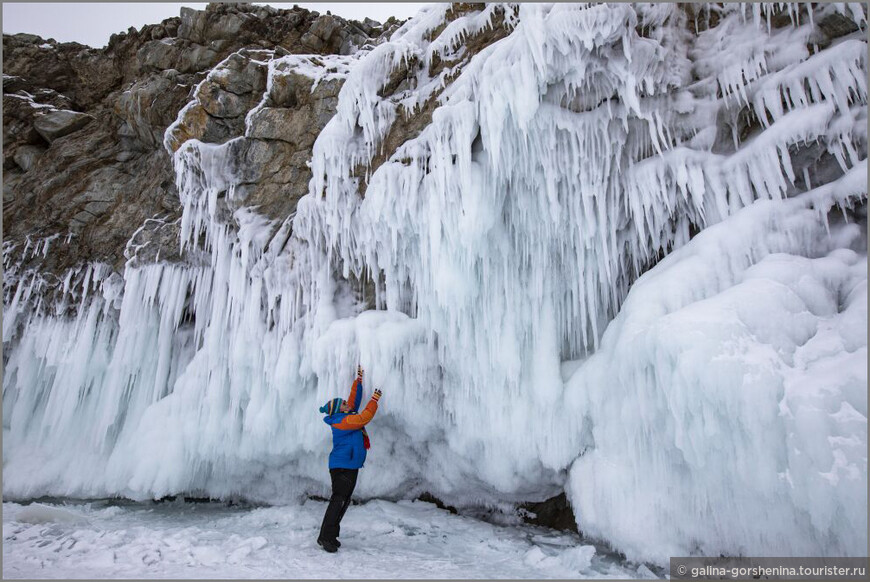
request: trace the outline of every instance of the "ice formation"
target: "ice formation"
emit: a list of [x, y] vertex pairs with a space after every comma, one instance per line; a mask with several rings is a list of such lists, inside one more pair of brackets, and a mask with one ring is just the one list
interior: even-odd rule
[[[567, 382], [569, 408], [590, 419], [593, 446], [572, 464], [568, 491], [579, 520], [590, 534], [605, 535], [628, 554], [660, 562], [689, 549], [704, 555], [750, 555], [762, 548], [771, 555], [811, 555], [823, 548], [831, 554], [857, 555], [867, 538], [867, 512], [849, 509], [866, 505], [867, 383], [867, 256], [851, 250], [864, 248], [864, 232], [855, 224], [826, 224], [822, 218], [831, 206], [866, 191], [866, 159], [839, 180], [780, 203], [761, 201], [697, 235], [690, 244], [672, 253], [634, 284], [620, 312], [605, 332], [601, 346]], [[671, 536], [659, 536], [664, 524], [671, 524]]]
[[[346, 391], [358, 362], [368, 370], [367, 390], [383, 388], [382, 411], [371, 431], [374, 447], [358, 487], [360, 495], [401, 497], [428, 490], [457, 504], [543, 498], [567, 488], [581, 530], [613, 544], [630, 558], [665, 562], [670, 554], [860, 554], [866, 547], [866, 238], [861, 228], [832, 217], [866, 206], [866, 19], [860, 5], [731, 4], [699, 8], [693, 18], [676, 4], [490, 5], [479, 11], [457, 12], [448, 5], [431, 5], [369, 52], [316, 65], [295, 55], [271, 60], [269, 75], [292, 69], [309, 76], [346, 75], [336, 114], [315, 142], [310, 192], [284, 221], [276, 224], [247, 207], [236, 186], [246, 181], [242, 137], [219, 146], [189, 140], [175, 154], [186, 262], [141, 264], [131, 259], [122, 278], [100, 264], [71, 273], [52, 295], [40, 273], [17, 268], [24, 253], [56, 252], [61, 241], [39, 241], [23, 251], [3, 246], [7, 275], [4, 299], [4, 494], [14, 497], [53, 495], [155, 497], [184, 491], [276, 501], [325, 490], [328, 436], [315, 410], [323, 401]], [[852, 20], [861, 28], [822, 49], [814, 46], [814, 19], [830, 11]], [[432, 120], [393, 151], [384, 150], [395, 125], [430, 108]], [[819, 175], [799, 156], [810, 147], [835, 160], [840, 176]], [[413, 83], [385, 94], [391, 72], [405, 66]], [[473, 52], [468, 39], [498, 28], [504, 37]], [[772, 27], [771, 17], [788, 13], [791, 26]]]

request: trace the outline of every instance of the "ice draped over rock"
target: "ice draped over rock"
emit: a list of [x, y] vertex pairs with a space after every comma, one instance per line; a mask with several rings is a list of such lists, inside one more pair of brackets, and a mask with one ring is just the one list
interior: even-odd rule
[[[866, 19], [860, 5], [728, 5], [687, 10], [673, 4], [487, 5], [481, 9], [433, 4], [382, 44], [349, 57], [273, 57], [263, 107], [276, 77], [290, 71], [316, 80], [344, 77], [336, 114], [314, 142], [310, 192], [283, 221], [266, 218], [245, 203], [245, 137], [218, 146], [188, 139], [173, 156], [180, 201], [182, 263], [130, 261], [122, 278], [99, 264], [69, 275], [56, 306], [41, 300], [39, 275], [8, 264], [4, 314], [4, 493], [11, 496], [120, 494], [138, 498], [186, 492], [277, 501], [324, 489], [328, 436], [315, 409], [348, 388], [357, 362], [368, 370], [366, 397], [375, 386], [385, 391], [359, 493], [365, 496], [406, 496], [426, 490], [459, 504], [544, 498], [566, 488], [581, 530], [611, 543], [631, 559], [659, 561], [687, 553], [857, 555], [866, 547], [866, 232], [866, 178]], [[850, 23], [851, 31], [822, 44], [819, 19]], [[51, 252], [48, 241], [26, 252]]]

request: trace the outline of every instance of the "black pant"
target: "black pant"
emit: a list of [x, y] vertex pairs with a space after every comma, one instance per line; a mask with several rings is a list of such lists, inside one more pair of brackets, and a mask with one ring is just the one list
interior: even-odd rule
[[351, 496], [356, 484], [359, 469], [339, 469], [330, 469], [332, 485], [332, 495], [324, 516], [319, 539], [336, 540], [340, 534], [340, 523], [351, 501]]

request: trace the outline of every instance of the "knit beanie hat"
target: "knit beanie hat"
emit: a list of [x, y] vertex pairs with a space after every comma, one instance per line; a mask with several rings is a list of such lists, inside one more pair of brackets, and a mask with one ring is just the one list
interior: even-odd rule
[[344, 401], [342, 398], [334, 398], [326, 403], [324, 406], [320, 407], [319, 412], [330, 415], [338, 412], [340, 408]]

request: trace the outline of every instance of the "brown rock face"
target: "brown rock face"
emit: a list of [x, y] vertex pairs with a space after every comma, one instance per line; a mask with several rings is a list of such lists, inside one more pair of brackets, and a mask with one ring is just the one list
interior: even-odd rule
[[79, 130], [93, 120], [92, 116], [74, 111], [64, 110], [55, 110], [36, 116], [33, 121], [33, 126], [37, 133], [50, 143], [59, 138]]
[[[282, 50], [270, 51], [244, 49], [232, 55], [212, 70], [194, 92], [194, 101], [181, 112], [177, 121], [166, 133], [166, 148], [174, 152], [190, 139], [219, 144], [230, 142], [226, 158], [231, 166], [228, 170], [238, 177], [239, 182], [229, 204], [234, 208], [241, 205], [257, 207], [257, 212], [274, 221], [276, 226], [295, 210], [298, 200], [307, 193], [311, 174], [308, 164], [313, 145], [318, 135], [335, 113], [344, 77], [336, 71], [343, 65], [340, 57], [297, 56], [284, 54]], [[273, 70], [268, 92], [266, 78], [270, 65]], [[313, 70], [321, 71], [317, 81], [308, 75]]]
[[165, 129], [174, 120], [177, 113], [189, 99], [191, 87], [196, 77], [192, 75], [184, 75], [173, 69], [168, 69], [134, 82], [112, 102], [112, 112], [120, 123], [116, 133], [127, 149], [143, 148], [156, 149], [161, 146]]
[[[139, 260], [179, 260], [177, 231], [180, 212], [170, 154], [191, 137], [216, 144], [245, 134], [245, 116], [264, 99], [268, 61], [284, 55], [309, 53], [350, 54], [385, 31], [374, 21], [358, 23], [301, 9], [285, 10], [239, 4], [210, 4], [204, 10], [182, 9], [180, 16], [112, 36], [107, 46], [97, 49], [74, 43], [59, 43], [28, 34], [4, 35], [3, 126], [4, 147], [3, 210], [4, 253], [20, 253], [28, 241], [58, 235], [69, 244], [55, 246], [47, 256], [29, 257], [21, 266], [56, 275], [89, 262], [107, 262], [119, 273], [133, 254]], [[280, 83], [281, 100], [270, 99], [258, 113], [250, 137], [239, 144], [247, 169], [238, 199], [261, 205], [261, 211], [273, 217], [286, 216], [306, 190], [310, 173], [306, 165], [315, 136], [334, 113], [340, 82], [329, 80], [312, 92], [310, 78]], [[183, 108], [180, 122], [166, 135]]]
[[274, 77], [272, 89], [269, 95], [269, 101], [276, 107], [263, 107], [252, 115], [247, 137], [266, 139], [275, 139], [285, 141], [300, 149], [310, 150], [317, 136], [335, 112], [338, 101], [338, 93], [343, 83], [341, 79], [325, 80], [313, 88], [312, 78], [292, 73]]
[[210, 72], [194, 91], [194, 102], [179, 115], [179, 122], [172, 127], [167, 136], [167, 147], [172, 151], [177, 150], [183, 142], [193, 138], [210, 143], [221, 143], [244, 133], [245, 115], [261, 100], [266, 84], [267, 63], [274, 57], [274, 51], [243, 49], [231, 55]]

